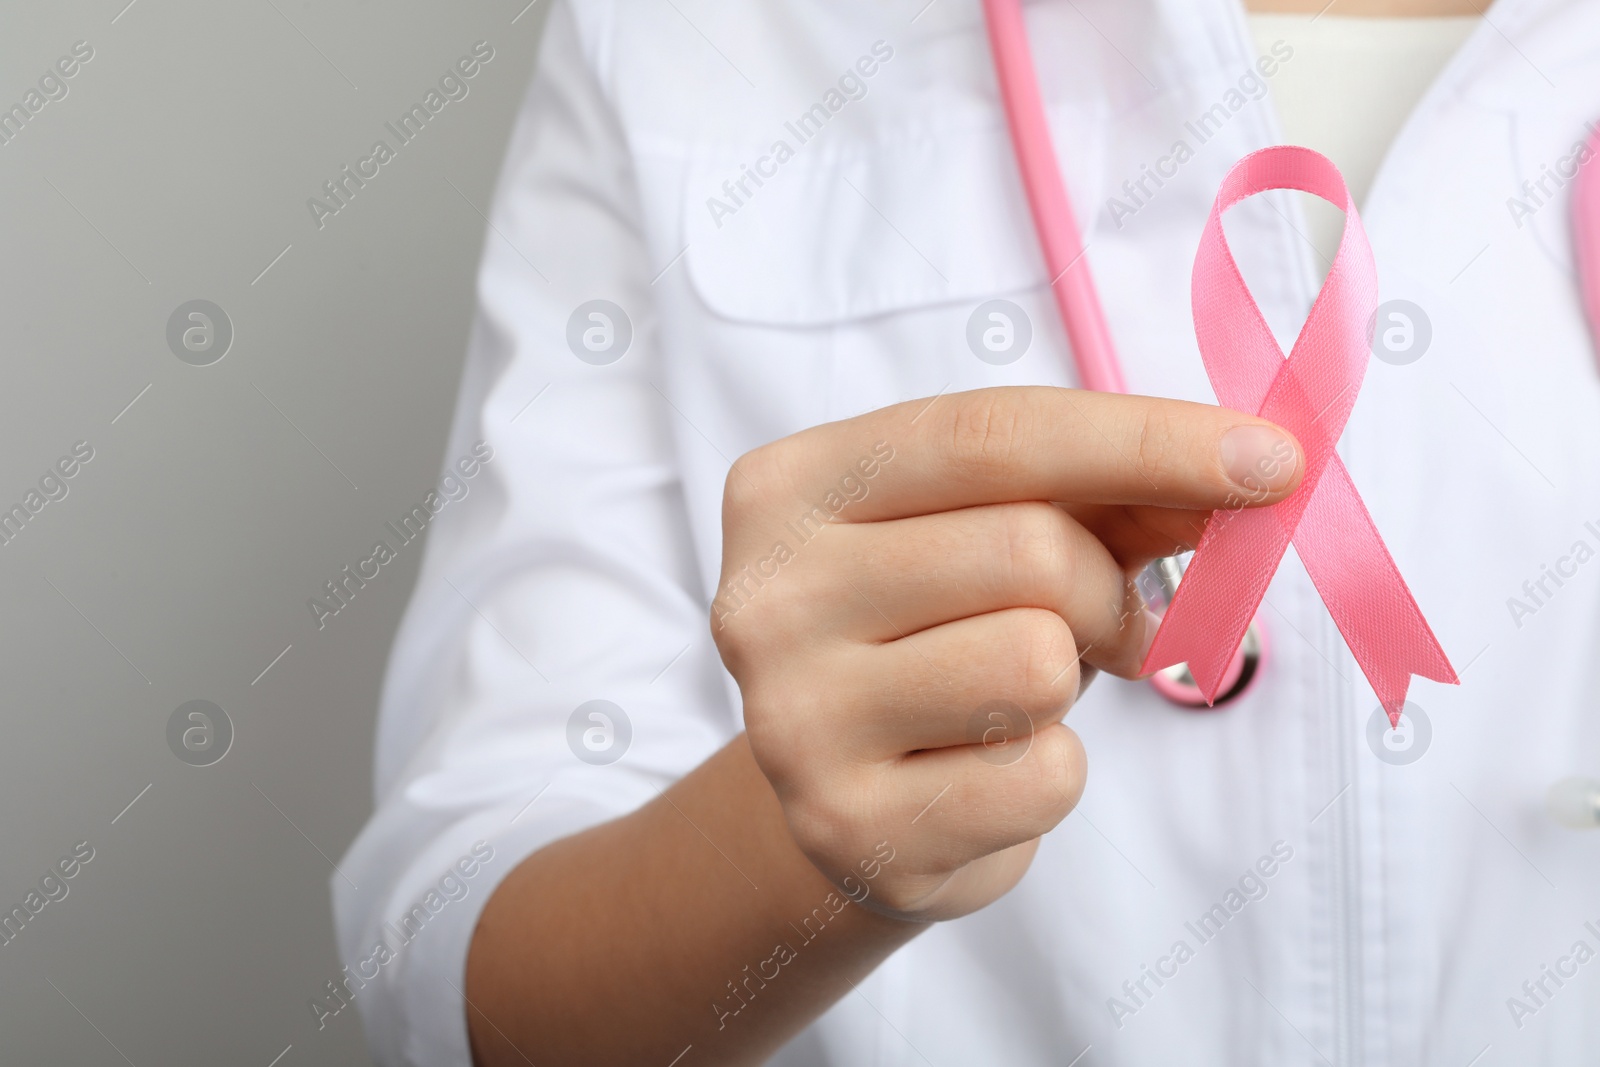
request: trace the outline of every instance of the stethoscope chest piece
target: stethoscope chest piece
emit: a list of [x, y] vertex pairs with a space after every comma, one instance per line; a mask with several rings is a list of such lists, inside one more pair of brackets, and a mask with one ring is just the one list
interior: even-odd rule
[[[1230, 663], [1214, 703], [1209, 705], [1186, 664], [1177, 664], [1157, 672], [1148, 678], [1150, 685], [1163, 697], [1176, 705], [1195, 710], [1214, 710], [1238, 698], [1248, 690], [1259, 673], [1265, 653], [1265, 641], [1262, 629], [1253, 621]], [[1159, 613], [1170, 603], [1182, 577], [1184, 562], [1178, 557], [1166, 557], [1152, 562], [1136, 581], [1142, 595], [1151, 609]]]
[[1262, 661], [1265, 643], [1260, 629], [1252, 622], [1231, 662], [1214, 703], [1209, 705], [1186, 664], [1177, 664], [1157, 672], [1148, 679], [1151, 686], [1166, 699], [1178, 705], [1197, 710], [1215, 710], [1239, 697], [1248, 690], [1259, 670]]

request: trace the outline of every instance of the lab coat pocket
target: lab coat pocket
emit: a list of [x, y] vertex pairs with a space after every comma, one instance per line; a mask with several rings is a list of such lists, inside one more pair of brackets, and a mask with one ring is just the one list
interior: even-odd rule
[[[922, 122], [853, 139], [827, 140], [827, 129], [804, 141], [791, 122], [771, 144], [744, 150], [724, 146], [694, 151], [688, 165], [684, 208], [687, 274], [708, 311], [729, 321], [800, 327], [836, 324], [1026, 289], [1047, 281], [1007, 133], [997, 113], [991, 118], [955, 123]], [[1087, 106], [1058, 105], [1051, 114], [1056, 143], [1073, 146], [1063, 159], [1070, 187], [1078, 191], [1077, 213], [1100, 201], [1103, 114]]]
[[[804, 143], [785, 125], [783, 138], [764, 147], [700, 146], [686, 157], [682, 213], [685, 295], [694, 311], [681, 321], [690, 334], [679, 347], [703, 377], [693, 388], [719, 390], [724, 409], [752, 413], [744, 443], [759, 443], [759, 427], [777, 423], [796, 429], [919, 398], [997, 384], [1065, 383], [1062, 332], [1049, 296], [1048, 279], [1005, 126], [997, 110], [942, 120], [918, 120], [852, 137], [844, 129], [826, 129]], [[1103, 115], [1092, 108], [1057, 104], [1051, 111], [1055, 143], [1072, 146], [1063, 159], [1080, 218], [1100, 200]], [[989, 302], [1003, 299], [1003, 354], [991, 359]]]

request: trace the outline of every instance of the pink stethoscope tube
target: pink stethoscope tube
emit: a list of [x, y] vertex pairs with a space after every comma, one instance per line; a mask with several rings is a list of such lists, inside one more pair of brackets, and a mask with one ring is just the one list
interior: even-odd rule
[[1083, 387], [1095, 391], [1127, 393], [1127, 387], [1091, 273], [1084, 259], [1085, 250], [1049, 133], [1044, 107], [1027, 37], [1020, 0], [983, 0], [992, 49], [1010, 134], [1054, 292]]
[[1580, 165], [1572, 192], [1571, 215], [1578, 281], [1582, 303], [1596, 345], [1600, 348], [1600, 246], [1600, 183], [1600, 126], [1596, 126], [1587, 144], [1587, 161]]
[[[1582, 303], [1596, 349], [1600, 352], [1600, 126], [1594, 126], [1587, 147], [1587, 153], [1574, 180], [1571, 205], [1571, 221], [1577, 280]], [[1600, 780], [1572, 776], [1553, 785], [1547, 794], [1547, 809], [1556, 822], [1573, 829], [1600, 829]]]
[[[1086, 252], [1052, 142], [1027, 35], [1020, 0], [982, 0], [1010, 136], [1057, 303], [1082, 387], [1095, 391], [1127, 393], [1128, 389], [1086, 258]], [[1256, 676], [1265, 646], [1259, 625], [1253, 624], [1229, 668], [1218, 704], [1244, 693]], [[1152, 675], [1149, 683], [1165, 698], [1184, 707], [1203, 708], [1208, 704], [1183, 664]], [[1162, 584], [1169, 598], [1181, 570], [1175, 560], [1163, 560], [1146, 572]]]

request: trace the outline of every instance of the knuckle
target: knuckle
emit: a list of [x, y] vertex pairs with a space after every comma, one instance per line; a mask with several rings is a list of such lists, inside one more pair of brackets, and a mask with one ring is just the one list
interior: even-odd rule
[[768, 487], [772, 486], [781, 475], [780, 442], [759, 447], [741, 456], [730, 468], [724, 482], [723, 497], [723, 517], [725, 532], [761, 513], [768, 498]]
[[744, 456], [729, 474], [724, 486], [722, 571], [709, 608], [711, 636], [731, 671], [735, 660], [748, 661], [753, 653], [800, 625], [812, 606], [804, 583], [795, 580], [795, 568], [788, 566], [796, 557], [790, 536], [773, 530], [773, 499], [772, 488], [781, 476], [780, 461], [764, 447]]
[[714, 599], [710, 615], [710, 631], [714, 645], [728, 670], [737, 678], [749, 660], [750, 638], [748, 622], [740, 619], [740, 613], [726, 608]]
[[1031, 714], [1051, 713], [1069, 702], [1078, 691], [1078, 653], [1074, 636], [1065, 621], [1053, 612], [1040, 609], [1028, 609], [1023, 622], [1021, 640], [1023, 653], [1021, 674], [1024, 694]]
[[766, 712], [767, 705], [757, 697], [757, 686], [739, 681], [739, 691], [744, 699], [744, 736], [757, 765], [780, 797], [795, 784], [794, 753], [784, 741], [784, 716]]
[[769, 628], [763, 616], [763, 603], [758, 599], [747, 602], [727, 589], [718, 592], [711, 605], [709, 623], [713, 642], [729, 672], [743, 684], [754, 668], [762, 662], [762, 654], [767, 644], [766, 635]]
[[1166, 477], [1177, 472], [1178, 415], [1165, 405], [1149, 405], [1144, 408], [1137, 429], [1136, 461], [1144, 474], [1158, 484], [1166, 485]]
[[1096, 666], [1116, 676], [1131, 679], [1139, 677], [1150, 613], [1133, 579], [1125, 578], [1118, 595], [1112, 595], [1103, 603], [1103, 625], [1090, 656]]
[[791, 793], [800, 796], [835, 796], [835, 782], [849, 782], [859, 769], [860, 762], [855, 755], [861, 704], [839, 689], [795, 683], [797, 678], [827, 677], [839, 671], [838, 661], [807, 660], [779, 670], [763, 669], [740, 681], [745, 729], [752, 754], [783, 800]]
[[950, 426], [952, 455], [956, 464], [972, 476], [980, 478], [998, 473], [1012, 464], [1024, 442], [1022, 411], [1017, 400], [1007, 392], [987, 392], [972, 395], [956, 406]]
[[751, 750], [770, 777], [781, 774], [789, 764], [795, 752], [792, 742], [794, 716], [783, 714], [781, 709], [783, 705], [770, 694], [773, 685], [757, 672], [739, 680], [745, 729]]
[[1057, 589], [1070, 585], [1075, 572], [1072, 546], [1066, 530], [1066, 516], [1051, 504], [1040, 502], [1031, 502], [1007, 506], [1004, 539], [1012, 574], [1025, 586]]
[[[792, 685], [790, 672], [768, 668], [750, 672], [746, 677], [739, 680], [746, 730], [752, 750], [764, 767], [770, 764], [774, 773], [785, 776], [786, 781], [800, 782], [807, 778], [807, 772], [825, 770], [832, 765], [825, 752], [818, 749], [833, 741], [833, 731], [817, 729], [826, 720], [819, 716], [827, 697], [814, 697], [808, 688]], [[802, 665], [786, 669], [803, 672], [810, 669]], [[792, 769], [796, 773], [792, 776], [785, 774]]]
[[1081, 742], [1076, 733], [1064, 725], [1056, 724], [1038, 733], [1027, 763], [1033, 775], [1033, 791], [1037, 799], [1037, 812], [1053, 826], [1070, 814], [1081, 798], [1086, 782], [1087, 762]]

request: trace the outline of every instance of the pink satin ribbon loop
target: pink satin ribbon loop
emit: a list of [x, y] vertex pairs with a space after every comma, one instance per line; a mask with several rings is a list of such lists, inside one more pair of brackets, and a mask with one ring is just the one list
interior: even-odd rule
[[[1328, 159], [1309, 149], [1283, 146], [1260, 150], [1242, 159], [1224, 179], [1201, 239], [1192, 276], [1193, 315], [1200, 352], [1219, 401], [1226, 406], [1259, 415], [1289, 430], [1301, 444], [1305, 469], [1301, 486], [1289, 498], [1265, 508], [1232, 508], [1214, 513], [1163, 621], [1143, 668], [1148, 672], [1185, 661], [1207, 699], [1212, 700], [1289, 544], [1293, 543], [1328, 610], [1391, 719], [1397, 723], [1412, 674], [1454, 684], [1458, 679], [1395, 565], [1335, 449], [1356, 400], [1370, 356], [1370, 333], [1378, 305], [1378, 280], [1372, 252], [1342, 175]], [[1287, 360], [1264, 320], [1227, 245], [1221, 222], [1225, 209], [1250, 196], [1274, 189], [1296, 189], [1324, 198], [1346, 212], [1345, 230], [1329, 273]]]

